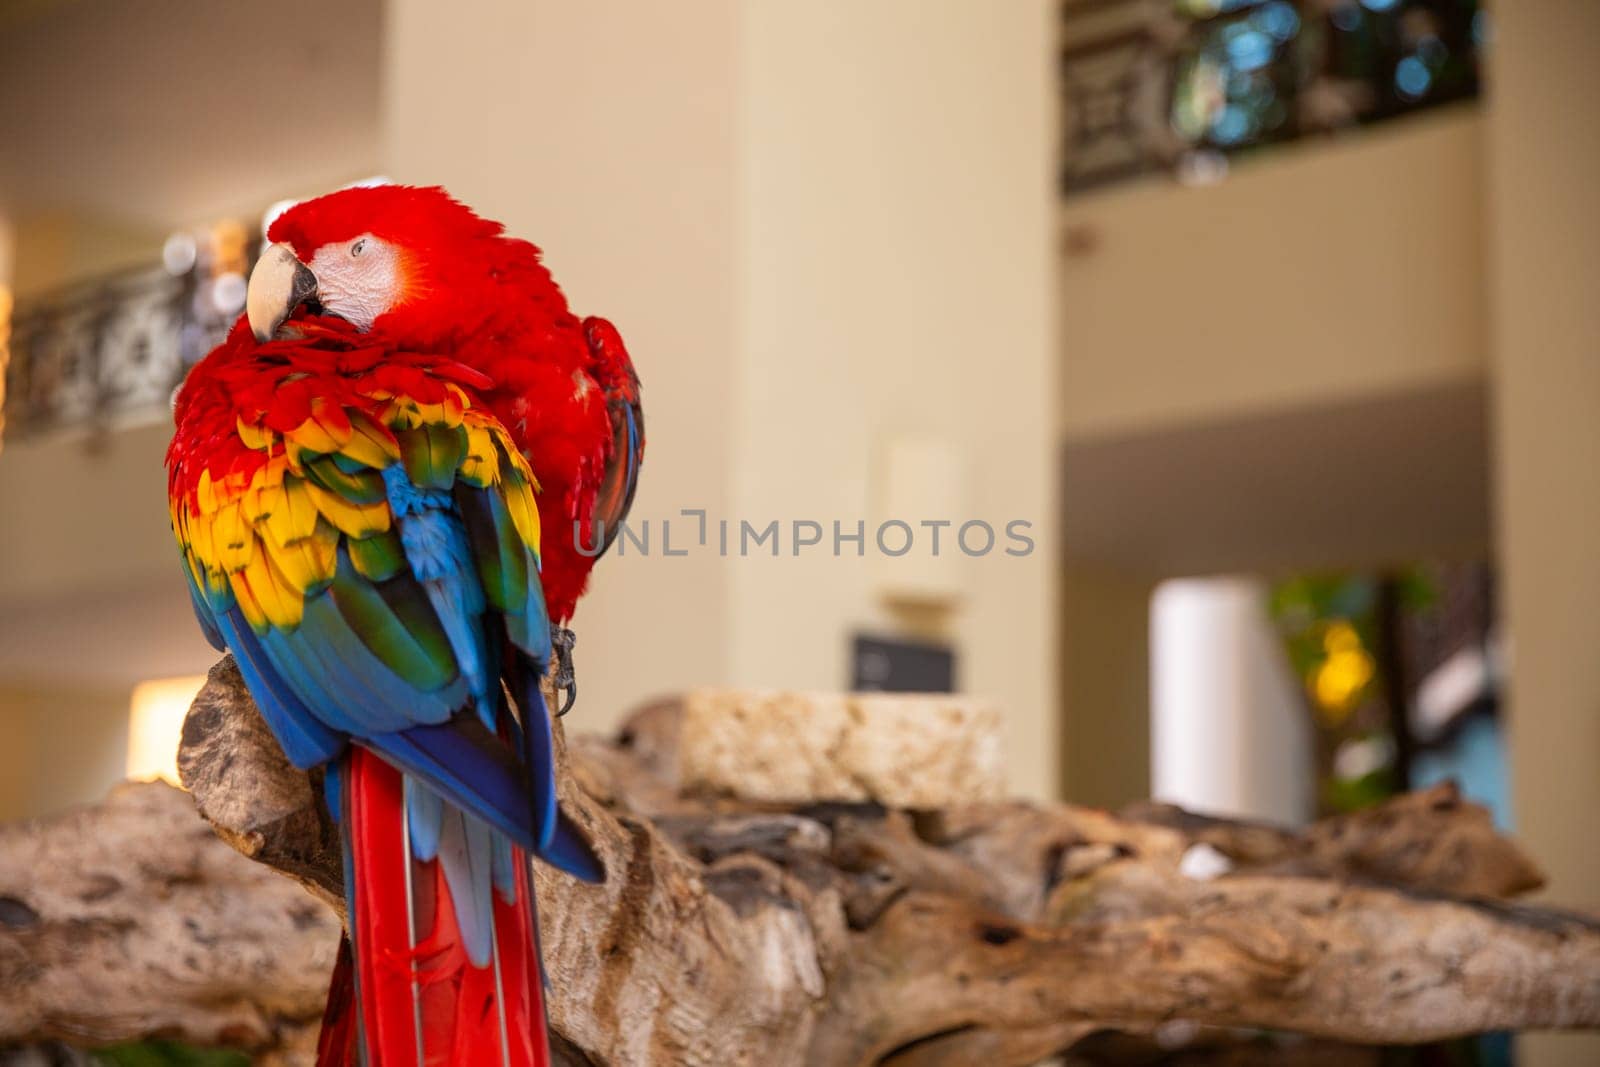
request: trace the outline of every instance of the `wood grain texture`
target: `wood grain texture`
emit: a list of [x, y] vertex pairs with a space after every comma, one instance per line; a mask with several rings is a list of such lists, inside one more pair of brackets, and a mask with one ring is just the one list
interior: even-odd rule
[[197, 818], [190, 797], [165, 783], [119, 785], [100, 805], [55, 818], [0, 827], [0, 1043], [58, 1039], [86, 1046], [150, 1036], [175, 1037], [198, 1044], [268, 1050], [293, 1045], [318, 1018], [339, 937], [339, 919], [330, 909], [266, 867], [244, 861]]
[[[563, 801], [594, 842], [609, 877], [589, 887], [542, 867], [536, 873], [559, 1062], [572, 1064], [928, 1067], [964, 1063], [1020, 1067], [1065, 1050], [1101, 1056], [1108, 1039], [1224, 1045], [1243, 1028], [1310, 1034], [1298, 1048], [1337, 1063], [1352, 1044], [1403, 1043], [1492, 1030], [1600, 1026], [1600, 922], [1504, 901], [1541, 881], [1534, 864], [1446, 785], [1298, 832], [1145, 806], [1118, 815], [1065, 805], [1000, 802], [911, 811], [869, 803], [760, 803], [683, 787], [679, 705], [669, 701], [640, 711], [616, 739], [581, 738], [561, 750]], [[212, 837], [170, 787], [124, 787], [98, 808], [0, 831], [0, 984], [21, 994], [0, 999], [0, 1043], [65, 1035], [94, 1042], [161, 1032], [295, 1058], [320, 1002], [340, 902], [338, 858], [316, 784], [284, 763], [228, 662], [214, 671], [185, 728], [181, 767], [199, 810], [253, 865]], [[111, 955], [150, 961], [147, 980], [83, 984]], [[83, 888], [110, 871], [123, 903], [99, 925]], [[193, 873], [176, 888], [150, 873], [146, 852]], [[1207, 853], [1209, 878], [1194, 877], [1196, 848]], [[1249, 1062], [1253, 1040], [1226, 1062]], [[284, 870], [311, 895], [261, 864]]]

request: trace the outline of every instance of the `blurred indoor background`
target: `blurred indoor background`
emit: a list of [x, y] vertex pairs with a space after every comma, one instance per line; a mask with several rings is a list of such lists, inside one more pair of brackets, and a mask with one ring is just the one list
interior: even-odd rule
[[167, 524], [162, 463], [170, 389], [242, 305], [243, 279], [272, 205], [363, 179], [439, 184], [538, 244], [580, 313], [604, 313], [622, 328], [644, 379], [651, 442], [635, 519], [840, 522], [937, 519], [1032, 523], [1030, 555], [833, 555], [631, 554], [606, 561], [578, 618], [579, 728], [609, 728], [644, 699], [700, 683], [817, 688], [942, 676], [1004, 705], [1014, 789], [1110, 806], [1151, 794], [1202, 808], [1295, 822], [1450, 775], [1512, 827], [1549, 871], [1554, 900], [1600, 908], [1600, 610], [1600, 214], [1593, 175], [1600, 164], [1600, 3], [1575, 0], [875, 0], [604, 2], [4, 0], [0, 4], [0, 304], [12, 324], [0, 478], [0, 819], [91, 801], [121, 776], [167, 773], [181, 710], [214, 657], [192, 622]]

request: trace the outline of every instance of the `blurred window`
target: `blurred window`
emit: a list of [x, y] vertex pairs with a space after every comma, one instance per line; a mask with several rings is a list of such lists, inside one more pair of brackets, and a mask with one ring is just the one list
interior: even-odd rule
[[1224, 172], [1228, 155], [1301, 137], [1375, 122], [1479, 95], [1481, 54], [1487, 41], [1487, 20], [1479, 0], [1173, 0], [1169, 6], [1129, 0], [1063, 0], [1061, 75], [1064, 111], [1063, 189], [1069, 193], [1135, 174], [1171, 169], [1181, 178], [1210, 179]]

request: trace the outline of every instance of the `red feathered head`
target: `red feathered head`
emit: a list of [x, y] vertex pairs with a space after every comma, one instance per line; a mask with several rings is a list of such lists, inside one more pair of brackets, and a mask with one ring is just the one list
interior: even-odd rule
[[292, 316], [321, 312], [347, 320], [359, 330], [380, 332], [396, 345], [427, 349], [485, 329], [516, 294], [553, 293], [563, 305], [533, 245], [503, 236], [502, 224], [481, 217], [440, 188], [383, 185], [345, 189], [294, 205], [272, 222], [267, 235], [271, 244], [252, 274], [246, 312], [258, 340], [268, 339]]

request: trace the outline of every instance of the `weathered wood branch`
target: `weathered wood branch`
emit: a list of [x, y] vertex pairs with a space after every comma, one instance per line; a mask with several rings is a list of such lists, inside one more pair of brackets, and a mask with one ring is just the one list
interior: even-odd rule
[[174, 1037], [198, 1044], [268, 1050], [289, 1047], [319, 1015], [338, 941], [339, 921], [331, 910], [267, 868], [244, 861], [194, 816], [193, 802], [177, 789], [160, 783], [119, 785], [101, 805], [52, 819], [0, 827], [0, 1044], [58, 1039], [86, 1046], [150, 1037]]
[[[1447, 786], [1298, 833], [1147, 806], [1117, 816], [1072, 806], [989, 803], [910, 813], [869, 803], [782, 805], [687, 793], [678, 783], [678, 711], [669, 703], [640, 712], [615, 742], [580, 738], [564, 756], [563, 801], [595, 842], [609, 880], [593, 888], [539, 868], [542, 937], [554, 992], [550, 1013], [567, 1062], [605, 1064], [1027, 1065], [1107, 1028], [1142, 1034], [1181, 1020], [1202, 1027], [1274, 1028], [1360, 1043], [1408, 1042], [1495, 1029], [1600, 1026], [1600, 922], [1501, 901], [1540, 882], [1536, 868]], [[0, 829], [0, 986], [0, 1041], [62, 1036], [93, 1041], [162, 1033], [262, 1050], [285, 1047], [315, 1024], [341, 903], [336, 839], [313, 782], [284, 763], [228, 662], [219, 665], [186, 724], [180, 764], [197, 806], [228, 845], [295, 878], [316, 900], [206, 834], [180, 794], [161, 786], [123, 788], [101, 807], [49, 822]]]

